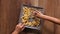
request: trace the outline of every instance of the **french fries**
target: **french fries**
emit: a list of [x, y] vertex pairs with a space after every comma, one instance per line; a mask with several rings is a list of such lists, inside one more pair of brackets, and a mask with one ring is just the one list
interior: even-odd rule
[[[23, 7], [23, 16], [21, 17], [22, 21], [26, 26], [30, 26], [33, 27], [34, 26], [35, 27], [39, 25], [40, 23], [40, 19], [36, 18], [33, 17], [36, 17], [32, 15], [32, 11], [31, 8], [25, 7]], [[34, 18], [32, 22], [28, 21], [30, 20], [30, 17]]]

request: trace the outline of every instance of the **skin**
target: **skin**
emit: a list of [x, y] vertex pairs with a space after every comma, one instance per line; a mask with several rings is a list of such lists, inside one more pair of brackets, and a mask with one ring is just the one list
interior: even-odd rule
[[[52, 22], [60, 25], [60, 19], [55, 18], [50, 16], [44, 15], [40, 12], [38, 11], [33, 11], [33, 15], [39, 18], [41, 18]], [[15, 30], [11, 33], [14, 34], [18, 34], [24, 30], [24, 24], [19, 23], [18, 25], [17, 23]]]
[[34, 11], [33, 14], [37, 17], [47, 20], [60, 25], [60, 19], [55, 18], [50, 16], [44, 15], [40, 12], [38, 11]]
[[18, 25], [17, 23], [15, 30], [11, 33], [14, 34], [18, 34], [23, 31], [25, 27], [24, 28], [24, 24], [19, 23]]

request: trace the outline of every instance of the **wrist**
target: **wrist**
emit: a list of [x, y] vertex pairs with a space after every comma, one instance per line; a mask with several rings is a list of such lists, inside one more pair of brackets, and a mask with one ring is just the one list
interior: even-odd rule
[[13, 34], [19, 34], [19, 32], [15, 30], [15, 31], [11, 33]]
[[19, 33], [20, 31], [19, 30], [15, 30], [15, 32]]
[[46, 16], [44, 15], [39, 15], [39, 18], [44, 18]]

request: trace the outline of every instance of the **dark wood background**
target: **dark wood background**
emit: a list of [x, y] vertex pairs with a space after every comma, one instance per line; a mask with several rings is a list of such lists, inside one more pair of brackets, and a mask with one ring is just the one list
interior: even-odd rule
[[[31, 0], [0, 0], [0, 34], [11, 34], [11, 33], [14, 29], [17, 23], [18, 23], [19, 13], [21, 8], [20, 7], [22, 3], [30, 5], [33, 5], [33, 0], [29, 1]], [[55, 17], [59, 19], [60, 17], [60, 0], [39, 0], [38, 4], [39, 2], [39, 6], [43, 7], [45, 10], [45, 14], [49, 16]], [[60, 34], [60, 25], [55, 24], [46, 20], [45, 20], [42, 32], [44, 34]]]

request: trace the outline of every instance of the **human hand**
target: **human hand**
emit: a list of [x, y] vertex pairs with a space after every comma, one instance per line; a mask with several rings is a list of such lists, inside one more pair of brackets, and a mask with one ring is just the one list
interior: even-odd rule
[[39, 11], [33, 11], [33, 15], [37, 17], [42, 17], [44, 15]]
[[20, 32], [24, 30], [25, 26], [24, 28], [24, 24], [19, 23], [18, 25], [17, 23], [15, 30], [16, 32]]

